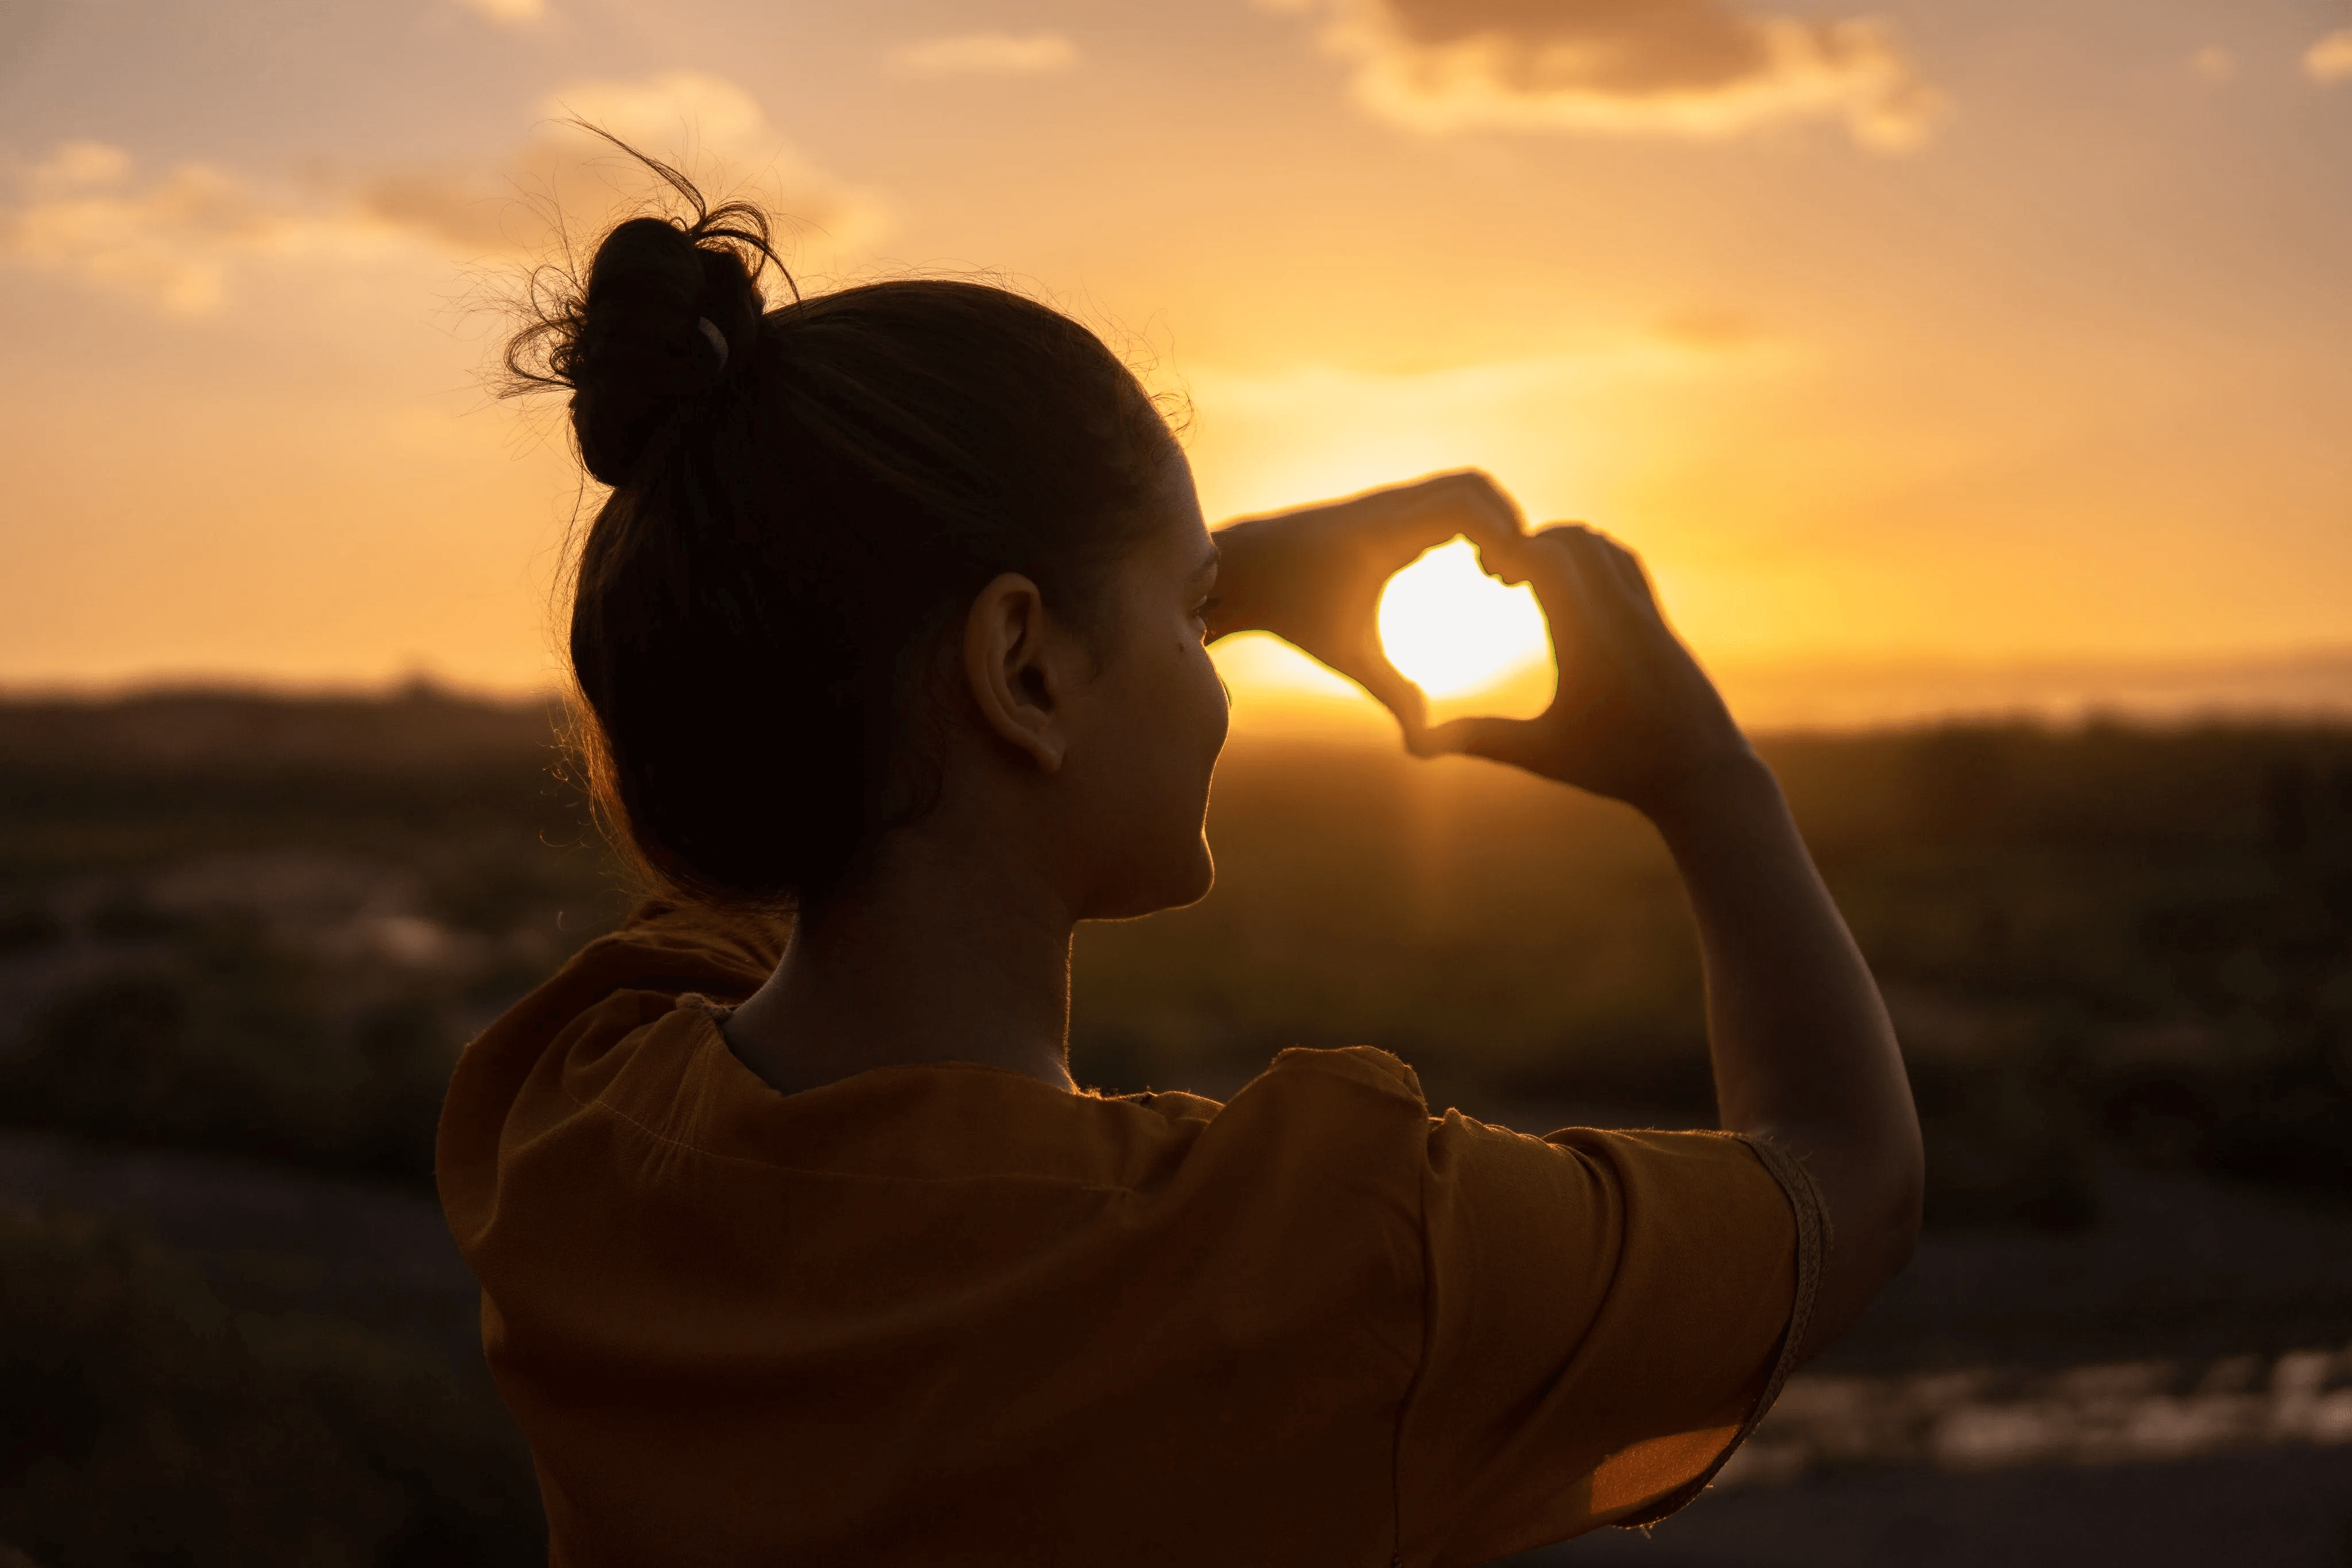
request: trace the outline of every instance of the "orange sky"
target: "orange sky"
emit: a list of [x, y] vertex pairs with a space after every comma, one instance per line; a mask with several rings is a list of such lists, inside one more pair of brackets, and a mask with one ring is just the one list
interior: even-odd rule
[[[1999, 0], [1846, 10], [1686, 0], [1370, 0], [751, 5], [737, 0], [6, 1], [0, 14], [0, 685], [108, 683], [189, 674], [310, 683], [381, 680], [415, 667], [499, 690], [549, 678], [549, 581], [578, 492], [555, 425], [483, 397], [487, 289], [547, 237], [531, 193], [587, 225], [632, 191], [550, 117], [583, 111], [809, 219], [797, 257], [814, 282], [915, 271], [995, 272], [1082, 315], [1192, 398], [1194, 465], [1213, 516], [1264, 508], [1468, 462], [1488, 466], [1541, 517], [1587, 517], [1644, 551], [1680, 626], [1759, 714], [1854, 717], [1968, 703], [1984, 685], [2084, 694], [2159, 669], [2312, 667], [2352, 638], [2352, 5]], [[1244, 705], [1292, 678], [1264, 652], [1230, 660]]]

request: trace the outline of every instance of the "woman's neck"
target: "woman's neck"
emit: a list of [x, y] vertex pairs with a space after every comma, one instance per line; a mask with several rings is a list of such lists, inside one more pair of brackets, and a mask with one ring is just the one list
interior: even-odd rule
[[967, 854], [924, 834], [898, 835], [846, 885], [802, 915], [783, 962], [762, 988], [731, 1014], [722, 1030], [737, 1058], [772, 1087], [789, 1094], [884, 1066], [959, 1061], [1003, 1068], [1070, 1091], [1066, 1060], [1072, 920], [1052, 887], [1028, 869]]

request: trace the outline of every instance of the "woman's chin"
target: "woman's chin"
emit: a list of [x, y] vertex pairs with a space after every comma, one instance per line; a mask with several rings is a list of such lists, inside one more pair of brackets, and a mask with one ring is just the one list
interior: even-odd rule
[[1149, 876], [1138, 876], [1121, 885], [1080, 916], [1089, 920], [1120, 920], [1134, 919], [1196, 904], [1207, 895], [1214, 883], [1214, 860], [1204, 837], [1193, 840], [1187, 853], [1170, 856], [1167, 863]]
[[1214, 858], [1203, 836], [1194, 842], [1193, 862], [1181, 895], [1170, 899], [1162, 907], [1169, 908], [1185, 907], [1202, 901], [1213, 889], [1215, 878]]

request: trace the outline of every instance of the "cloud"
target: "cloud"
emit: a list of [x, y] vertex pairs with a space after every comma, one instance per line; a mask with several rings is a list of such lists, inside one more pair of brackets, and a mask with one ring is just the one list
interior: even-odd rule
[[501, 26], [520, 27], [533, 25], [544, 19], [547, 14], [545, 0], [465, 0], [469, 7], [487, 19]]
[[2209, 46], [2199, 50], [2191, 57], [2189, 64], [2193, 72], [2206, 81], [2217, 84], [2226, 83], [2236, 78], [2239, 73], [2239, 63], [2233, 52], [2221, 46]]
[[921, 78], [961, 75], [1041, 75], [1067, 70], [1078, 64], [1079, 53], [1070, 39], [1057, 32], [1040, 32], [1024, 37], [1000, 33], [935, 37], [908, 45], [894, 52], [889, 63], [896, 73]]
[[22, 178], [20, 204], [0, 211], [0, 250], [45, 269], [61, 270], [145, 299], [169, 314], [210, 314], [223, 303], [230, 273], [239, 263], [266, 258], [368, 258], [398, 249], [405, 241], [395, 227], [337, 205], [307, 203], [292, 191], [267, 189], [230, 171], [202, 163], [184, 163], [160, 176], [139, 180], [127, 152], [95, 141], [64, 143]]
[[1721, 0], [1272, 0], [1278, 7], [1320, 15], [1326, 48], [1354, 64], [1353, 93], [1363, 107], [1392, 121], [1429, 132], [1485, 129], [1727, 138], [1780, 123], [1823, 120], [1842, 121], [1858, 142], [1887, 152], [1916, 146], [1942, 110], [1944, 99], [1918, 76], [1879, 22], [1864, 19], [1822, 22], [1747, 15]]
[[1650, 325], [1654, 336], [1674, 348], [1698, 353], [1734, 353], [1753, 348], [1765, 340], [1766, 334], [1755, 319], [1743, 312], [1721, 307], [1700, 307], [1671, 312], [1654, 319]]
[[2330, 34], [2315, 42], [2304, 54], [2303, 62], [2306, 73], [2314, 79], [2324, 84], [2352, 79], [2352, 28], [2344, 28]]
[[[657, 157], [666, 158], [697, 179], [712, 201], [739, 196], [757, 202], [802, 236], [817, 236], [833, 251], [863, 251], [882, 237], [895, 222], [888, 201], [818, 168], [793, 147], [751, 93], [719, 77], [680, 69], [636, 81], [585, 81], [551, 93], [539, 106], [545, 120], [534, 142], [510, 161], [553, 196], [573, 234], [596, 230], [643, 199], [643, 172], [614, 148], [562, 121], [582, 119]], [[537, 249], [542, 241], [526, 240], [524, 249]]]
[[738, 193], [758, 201], [790, 225], [785, 241], [814, 235], [835, 251], [862, 250], [887, 229], [890, 211], [880, 198], [820, 171], [791, 148], [748, 92], [719, 78], [677, 71], [639, 82], [584, 81], [547, 98], [539, 131], [506, 156], [470, 163], [320, 171], [302, 180], [271, 180], [204, 162], [185, 162], [158, 172], [142, 172], [124, 149], [89, 141], [67, 143], [16, 178], [13, 201], [0, 200], [0, 255], [133, 296], [169, 314], [201, 317], [223, 308], [241, 277], [274, 264], [313, 267], [405, 261], [446, 269], [452, 261], [530, 260], [551, 255], [565, 235], [589, 236], [645, 200], [649, 180], [619, 152], [562, 120], [581, 117], [695, 173], [713, 172], [705, 191], [716, 199]]

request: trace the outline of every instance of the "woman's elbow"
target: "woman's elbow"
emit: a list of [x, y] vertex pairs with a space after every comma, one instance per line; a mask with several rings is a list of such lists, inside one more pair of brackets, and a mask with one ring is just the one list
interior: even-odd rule
[[1880, 1146], [1817, 1164], [1813, 1171], [1829, 1211], [1831, 1234], [1811, 1327], [1802, 1354], [1807, 1360], [1825, 1350], [1909, 1263], [1916, 1253], [1920, 1234], [1925, 1185], [1924, 1157], [1915, 1127], [1906, 1137], [1888, 1139]]

